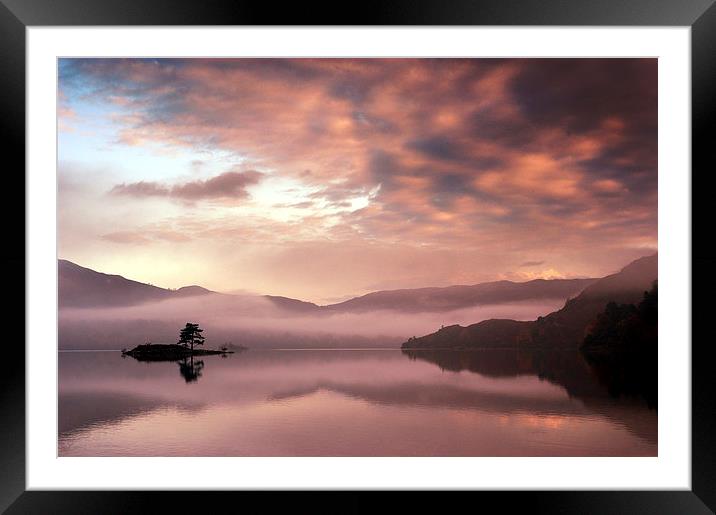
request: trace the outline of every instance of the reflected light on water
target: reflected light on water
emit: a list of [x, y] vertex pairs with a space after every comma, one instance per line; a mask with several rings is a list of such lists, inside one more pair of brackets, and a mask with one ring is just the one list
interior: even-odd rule
[[655, 456], [657, 452], [657, 412], [638, 396], [615, 397], [613, 385], [600, 384], [599, 377], [577, 354], [533, 355], [511, 351], [488, 351], [408, 353], [397, 350], [325, 351], [265, 351], [248, 351], [225, 359], [215, 356], [202, 356], [202, 365], [172, 362], [141, 363], [112, 353], [60, 353], [59, 456]]

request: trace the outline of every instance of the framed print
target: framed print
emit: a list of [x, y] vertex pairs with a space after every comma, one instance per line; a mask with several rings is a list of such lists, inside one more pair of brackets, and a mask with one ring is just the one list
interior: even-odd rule
[[[196, 510], [216, 496], [256, 496], [255, 490], [348, 490], [346, 507], [358, 512], [371, 497], [356, 490], [462, 490], [511, 508], [584, 513], [709, 513], [713, 508], [713, 390], [708, 383], [708, 347], [699, 333], [708, 303], [691, 294], [709, 290], [713, 255], [694, 238], [693, 229], [710, 219], [698, 197], [709, 193], [706, 170], [714, 161], [706, 133], [712, 115], [716, 10], [710, 3], [518, 3], [377, 3], [349, 18], [325, 10], [321, 19], [248, 3], [112, 5], [67, 0], [59, 3], [3, 1], [2, 16], [4, 146], [26, 172], [7, 191], [25, 191], [26, 207], [7, 201], [8, 241], [26, 241], [4, 259], [12, 282], [24, 274], [24, 310], [25, 349], [12, 342], [3, 400], [3, 462], [9, 472], [1, 502], [12, 513], [142, 510], [150, 502]], [[24, 207], [25, 225], [12, 223]]]

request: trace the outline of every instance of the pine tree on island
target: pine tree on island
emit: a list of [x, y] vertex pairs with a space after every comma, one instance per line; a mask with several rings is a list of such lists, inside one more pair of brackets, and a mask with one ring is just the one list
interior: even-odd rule
[[194, 345], [203, 345], [205, 338], [202, 334], [203, 329], [199, 328], [199, 324], [187, 323], [185, 327], [181, 329], [178, 344], [186, 346], [189, 346], [192, 352]]
[[204, 344], [205, 338], [202, 334], [203, 330], [199, 326], [199, 324], [188, 322], [180, 331], [179, 340], [177, 343], [155, 344], [141, 344], [130, 350], [123, 349], [122, 356], [131, 356], [139, 360], [146, 361], [175, 361], [189, 356], [200, 355], [222, 355], [233, 354], [237, 350], [241, 351], [246, 348], [239, 346], [229, 350], [228, 346], [224, 346], [217, 350], [211, 349], [196, 349], [193, 347]]

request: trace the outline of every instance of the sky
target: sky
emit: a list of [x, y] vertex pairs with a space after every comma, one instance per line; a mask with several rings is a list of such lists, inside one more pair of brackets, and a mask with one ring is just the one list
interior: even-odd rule
[[77, 59], [58, 60], [58, 256], [83, 266], [168, 288], [198, 284], [217, 291], [282, 295], [320, 303], [331, 303], [375, 290], [542, 278], [599, 277], [618, 270], [632, 260], [657, 251], [657, 59]]

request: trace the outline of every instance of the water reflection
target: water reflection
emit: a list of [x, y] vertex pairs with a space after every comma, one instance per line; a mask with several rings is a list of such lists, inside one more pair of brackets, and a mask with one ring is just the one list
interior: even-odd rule
[[[203, 375], [204, 361], [200, 359], [195, 360], [194, 356], [188, 356], [178, 360], [173, 358], [167, 358], [160, 356], [153, 355], [147, 356], [130, 356], [123, 354], [120, 356], [124, 359], [130, 358], [139, 362], [152, 363], [177, 363], [181, 377], [183, 377], [186, 383], [190, 383], [197, 382], [199, 378]], [[230, 355], [226, 353], [216, 355], [222, 358], [226, 358]]]
[[653, 409], [657, 409], [658, 401], [658, 359], [656, 353], [644, 356], [636, 354], [629, 354], [605, 357], [599, 359], [589, 358], [588, 361], [600, 384], [604, 385], [612, 397], [619, 398], [623, 396], [630, 397], [640, 397], [646, 400], [648, 406]]
[[195, 361], [193, 356], [185, 358], [178, 363], [181, 376], [184, 378], [186, 383], [195, 382], [201, 377], [204, 366], [204, 362], [200, 359]]
[[[169, 362], [140, 362], [110, 353], [60, 353], [60, 455], [231, 456], [473, 456], [656, 455], [656, 413], [632, 388], [627, 396], [604, 367], [586, 362], [578, 353], [560, 352], [473, 351], [327, 350], [284, 351], [254, 350], [226, 359], [212, 356]], [[178, 391], [178, 380], [188, 386]], [[176, 376], [177, 365], [183, 381]]]
[[486, 349], [480, 350], [410, 350], [406, 349], [401, 352], [412, 360], [423, 360], [437, 365], [440, 369], [458, 372], [465, 370], [488, 377], [516, 377], [522, 375], [533, 375], [563, 387], [569, 395], [584, 399], [590, 398], [609, 397], [616, 399], [623, 397], [642, 399], [649, 408], [657, 408], [657, 369], [655, 356], [630, 355], [614, 356], [609, 359], [595, 360], [587, 360], [580, 352], [562, 351]]

